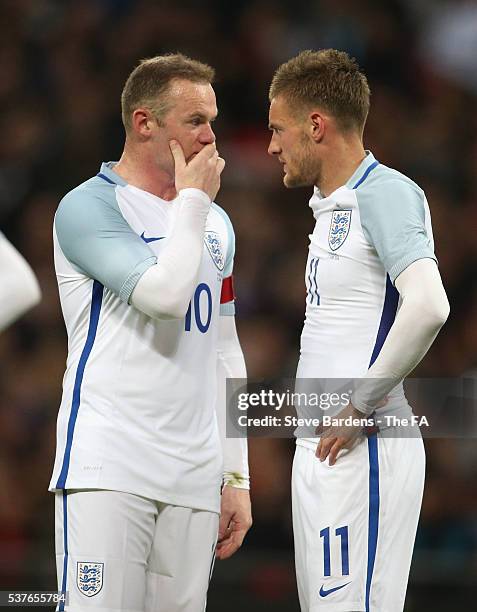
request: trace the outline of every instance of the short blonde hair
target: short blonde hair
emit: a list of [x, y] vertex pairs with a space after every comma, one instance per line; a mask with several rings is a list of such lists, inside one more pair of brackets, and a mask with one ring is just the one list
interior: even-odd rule
[[151, 109], [160, 122], [169, 109], [168, 94], [172, 80], [182, 79], [197, 83], [212, 83], [216, 73], [211, 66], [190, 58], [180, 53], [157, 56], [142, 60], [129, 76], [123, 89], [121, 97], [122, 119], [126, 132], [131, 130], [131, 115], [137, 108], [144, 107]]
[[344, 132], [354, 129], [363, 130], [370, 107], [370, 90], [365, 76], [360, 70], [356, 60], [344, 52], [332, 49], [316, 51], [307, 50], [283, 64], [276, 70], [269, 91], [270, 101], [277, 96], [283, 96], [290, 107], [304, 112], [315, 106], [327, 111], [335, 118], [338, 125]]

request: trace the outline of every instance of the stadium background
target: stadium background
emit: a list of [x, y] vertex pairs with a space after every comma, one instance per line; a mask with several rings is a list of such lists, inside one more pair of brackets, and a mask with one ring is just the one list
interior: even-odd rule
[[[267, 156], [267, 88], [275, 67], [301, 49], [333, 46], [353, 53], [367, 73], [373, 94], [365, 142], [380, 160], [405, 172], [426, 190], [431, 207], [440, 268], [451, 303], [451, 318], [417, 372], [421, 376], [456, 376], [474, 369], [477, 361], [476, 286], [477, 229], [477, 3], [423, 0], [363, 1], [330, 0], [178, 1], [91, 0], [71, 1], [3, 0], [0, 5], [3, 28], [0, 43], [0, 227], [31, 263], [39, 277], [44, 296], [42, 304], [0, 337], [0, 589], [54, 589], [53, 497], [46, 493], [54, 451], [55, 422], [66, 355], [66, 340], [53, 271], [51, 229], [56, 205], [65, 192], [97, 172], [101, 160], [118, 159], [123, 143], [119, 98], [124, 80], [139, 58], [179, 50], [215, 65], [218, 77], [216, 86], [220, 115], [215, 126], [219, 148], [227, 163], [218, 200], [232, 217], [238, 241], [235, 270], [239, 332], [250, 375], [260, 379], [294, 374], [304, 307], [303, 273], [308, 234], [314, 226], [306, 190], [284, 190], [279, 165]], [[477, 448], [474, 440], [427, 440], [427, 483], [408, 596], [407, 611], [475, 610], [477, 563]], [[292, 551], [289, 482], [293, 444], [290, 440], [254, 439], [250, 445], [254, 525], [243, 549], [230, 561], [217, 563], [207, 609], [297, 611]]]

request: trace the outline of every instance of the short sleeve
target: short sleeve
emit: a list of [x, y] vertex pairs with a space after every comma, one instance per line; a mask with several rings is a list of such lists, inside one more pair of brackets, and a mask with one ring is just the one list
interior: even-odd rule
[[425, 258], [430, 258], [437, 261], [434, 253], [432, 236], [426, 226], [426, 203], [424, 194], [418, 187], [399, 179], [391, 179], [364, 187], [356, 191], [362, 229], [367, 240], [375, 249], [393, 283], [399, 274], [415, 261]]
[[156, 263], [157, 258], [149, 248], [131, 228], [122, 215], [115, 200], [114, 190], [110, 189], [105, 193], [78, 189], [67, 194], [61, 202], [55, 216], [55, 229], [58, 241], [64, 255], [74, 267], [89, 277], [97, 280], [120, 297], [126, 304], [139, 279], [148, 268]]

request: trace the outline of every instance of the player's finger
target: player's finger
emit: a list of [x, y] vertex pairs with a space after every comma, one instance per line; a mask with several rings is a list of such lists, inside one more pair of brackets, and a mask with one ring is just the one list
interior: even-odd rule
[[233, 532], [233, 538], [234, 542], [237, 546], [237, 548], [241, 547], [242, 544], [244, 540], [246, 534], [248, 530], [246, 529], [240, 529]]
[[225, 161], [222, 157], [218, 157], [217, 162], [217, 169], [219, 174], [221, 174], [225, 166]]
[[321, 438], [320, 441], [320, 450], [318, 456], [321, 462], [325, 461], [329, 453], [331, 448], [336, 440], [336, 436], [332, 438]]
[[232, 513], [226, 511], [222, 511], [220, 517], [219, 521], [218, 540], [220, 541], [226, 537], [230, 524]]
[[321, 462], [325, 461], [329, 453], [330, 448], [333, 442], [329, 439], [323, 439], [322, 437], [322, 441], [320, 451], [318, 457]]
[[216, 556], [221, 559], [223, 555], [227, 550], [230, 544], [230, 538], [226, 538], [226, 539], [222, 541], [217, 543], [216, 550]]
[[202, 158], [207, 159], [211, 159], [217, 152], [215, 143], [210, 143], [206, 145], [197, 153], [197, 154], [194, 159], [200, 159]]
[[327, 439], [322, 438], [321, 437], [319, 446], [317, 449], [316, 453], [316, 457], [322, 462], [325, 460], [329, 452], [329, 447], [330, 441]]
[[342, 439], [338, 438], [331, 448], [329, 452], [329, 465], [331, 466], [335, 464], [337, 459], [337, 456], [339, 452], [342, 448], [344, 443], [344, 439]]
[[186, 163], [184, 153], [182, 148], [179, 142], [175, 140], [169, 141], [169, 146], [174, 159], [175, 167], [176, 169], [180, 168], [185, 167]]
[[229, 543], [224, 549], [219, 552], [221, 553], [217, 556], [220, 560], [224, 560], [231, 557], [238, 549], [240, 547], [234, 543]]
[[245, 532], [241, 530], [237, 531], [233, 531], [230, 538], [229, 538], [220, 545], [217, 546], [217, 555], [220, 559], [224, 559], [228, 558], [234, 554], [241, 546], [243, 542], [245, 536]]
[[216, 546], [216, 550], [215, 554], [218, 559], [222, 559], [227, 558], [227, 555], [231, 545], [231, 541], [232, 533], [231, 531], [228, 536], [222, 540], [218, 542]]
[[230, 532], [226, 537], [221, 540], [217, 542], [216, 549], [216, 554], [221, 553], [227, 549], [230, 545], [232, 536], [232, 532]]
[[216, 550], [216, 558], [220, 560], [224, 560], [228, 558], [230, 555], [228, 548], [225, 548], [224, 546], [224, 548]]
[[331, 427], [321, 427], [321, 431], [316, 435], [320, 435], [320, 442], [323, 441], [323, 445], [324, 444], [326, 440], [337, 438], [335, 430]]

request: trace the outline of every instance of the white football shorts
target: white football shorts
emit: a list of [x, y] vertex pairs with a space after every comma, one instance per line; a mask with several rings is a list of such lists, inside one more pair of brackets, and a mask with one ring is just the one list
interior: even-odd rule
[[165, 504], [127, 493], [102, 490], [70, 490], [55, 494], [56, 534], [56, 556], [59, 591], [67, 592], [69, 603], [65, 606], [59, 605], [57, 610], [72, 612], [86, 611], [109, 612], [204, 612], [207, 590], [213, 567], [218, 529], [219, 515], [212, 512]]
[[298, 439], [293, 465], [292, 484], [292, 499], [296, 570], [301, 612], [329, 611], [338, 612], [402, 612], [404, 603], [424, 484], [425, 454], [421, 437], [388, 437], [392, 433], [386, 429], [385, 435], [379, 433], [361, 440], [350, 450], [341, 450], [335, 465], [330, 467], [328, 461], [320, 462], [314, 455], [316, 444]]

